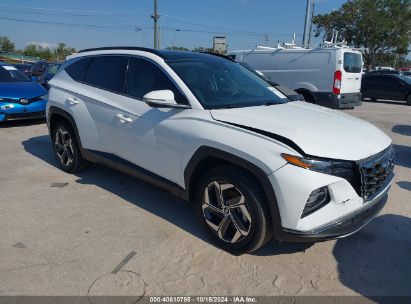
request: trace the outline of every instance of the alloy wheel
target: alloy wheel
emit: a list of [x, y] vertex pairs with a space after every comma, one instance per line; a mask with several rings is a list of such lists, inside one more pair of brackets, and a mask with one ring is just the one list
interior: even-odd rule
[[252, 221], [245, 197], [238, 188], [229, 183], [217, 181], [213, 181], [205, 188], [202, 201], [202, 212], [207, 224], [216, 235], [222, 240], [229, 243], [238, 243], [247, 237], [250, 232]]
[[62, 165], [66, 167], [70, 166], [73, 163], [74, 159], [74, 151], [73, 142], [70, 134], [66, 131], [62, 129], [58, 129], [56, 132], [55, 137], [55, 143], [54, 141], [55, 149], [56, 153]]

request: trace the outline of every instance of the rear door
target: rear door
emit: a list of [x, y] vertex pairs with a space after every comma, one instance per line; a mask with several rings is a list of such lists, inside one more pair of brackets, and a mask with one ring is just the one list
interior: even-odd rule
[[113, 110], [118, 102], [118, 94], [124, 94], [125, 86], [125, 78], [129, 57], [120, 55], [102, 55], [91, 58], [89, 57], [74, 63], [66, 68], [66, 72], [74, 79], [78, 82], [73, 90], [68, 90], [65, 95], [66, 108], [73, 113], [76, 122], [83, 148], [98, 151], [110, 153], [115, 153], [112, 127], [114, 119], [115, 111]]
[[343, 54], [343, 65], [342, 76], [341, 89], [341, 93], [359, 93], [361, 89], [362, 67], [362, 57], [360, 53], [351, 51], [344, 51]]
[[148, 171], [175, 183], [179, 182], [181, 170], [182, 146], [185, 120], [181, 119], [189, 109], [175, 108], [155, 108], [143, 101], [143, 96], [151, 91], [158, 90], [169, 90], [173, 91], [177, 103], [189, 105], [187, 99], [163, 70], [155, 63], [140, 57], [131, 57], [127, 73], [126, 86], [126, 96], [119, 96], [119, 105], [113, 111], [115, 117], [113, 125], [114, 131], [114, 139], [116, 150], [116, 155]]

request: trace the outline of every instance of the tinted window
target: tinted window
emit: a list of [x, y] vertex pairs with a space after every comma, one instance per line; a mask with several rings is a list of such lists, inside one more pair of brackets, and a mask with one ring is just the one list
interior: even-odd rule
[[381, 77], [382, 79], [381, 78], [382, 83], [386, 85], [387, 86], [396, 86], [400, 84], [401, 83], [400, 80], [390, 77]]
[[0, 66], [0, 82], [28, 82], [30, 81], [23, 73], [18, 70], [13, 66]]
[[346, 72], [353, 73], [360, 73], [362, 70], [362, 62], [361, 55], [357, 53], [344, 52], [344, 69]]
[[155, 90], [169, 90], [173, 91], [177, 103], [182, 104], [188, 104], [187, 100], [162, 70], [154, 64], [146, 60], [135, 58], [131, 58], [127, 77], [126, 90], [127, 94], [138, 99], [142, 99], [145, 94]]
[[84, 82], [87, 84], [110, 91], [120, 93], [124, 93], [125, 80], [126, 70], [128, 62], [128, 57], [124, 56], [98, 56], [100, 57], [95, 57], [88, 67], [85, 74]]
[[66, 66], [65, 70], [74, 80], [82, 82], [84, 79], [86, 69], [91, 61], [92, 61], [92, 58], [88, 57], [89, 58], [84, 58], [74, 62], [67, 67]]

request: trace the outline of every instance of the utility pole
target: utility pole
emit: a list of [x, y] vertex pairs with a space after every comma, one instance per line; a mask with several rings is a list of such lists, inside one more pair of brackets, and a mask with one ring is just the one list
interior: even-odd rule
[[150, 16], [154, 21], [154, 49], [155, 49], [159, 48], [159, 44], [158, 29], [158, 20], [160, 17], [157, 10], [157, 0], [154, 0], [154, 14]]
[[312, 32], [313, 19], [314, 15], [315, 7], [315, 2], [313, 2], [311, 8], [311, 16], [309, 32], [308, 39], [308, 47], [310, 47]]
[[304, 26], [303, 44], [304, 49], [305, 48], [307, 47], [308, 35], [309, 17], [310, 4], [310, 0], [306, 0], [306, 12]]

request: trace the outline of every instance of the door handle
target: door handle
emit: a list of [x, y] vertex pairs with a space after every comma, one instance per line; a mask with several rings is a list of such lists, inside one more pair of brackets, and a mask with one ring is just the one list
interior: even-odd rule
[[74, 97], [68, 97], [66, 100], [72, 105], [78, 104], [79, 102], [79, 100]]
[[122, 114], [116, 114], [116, 116], [120, 121], [122, 123], [131, 123], [133, 120], [131, 118], [127, 117]]

